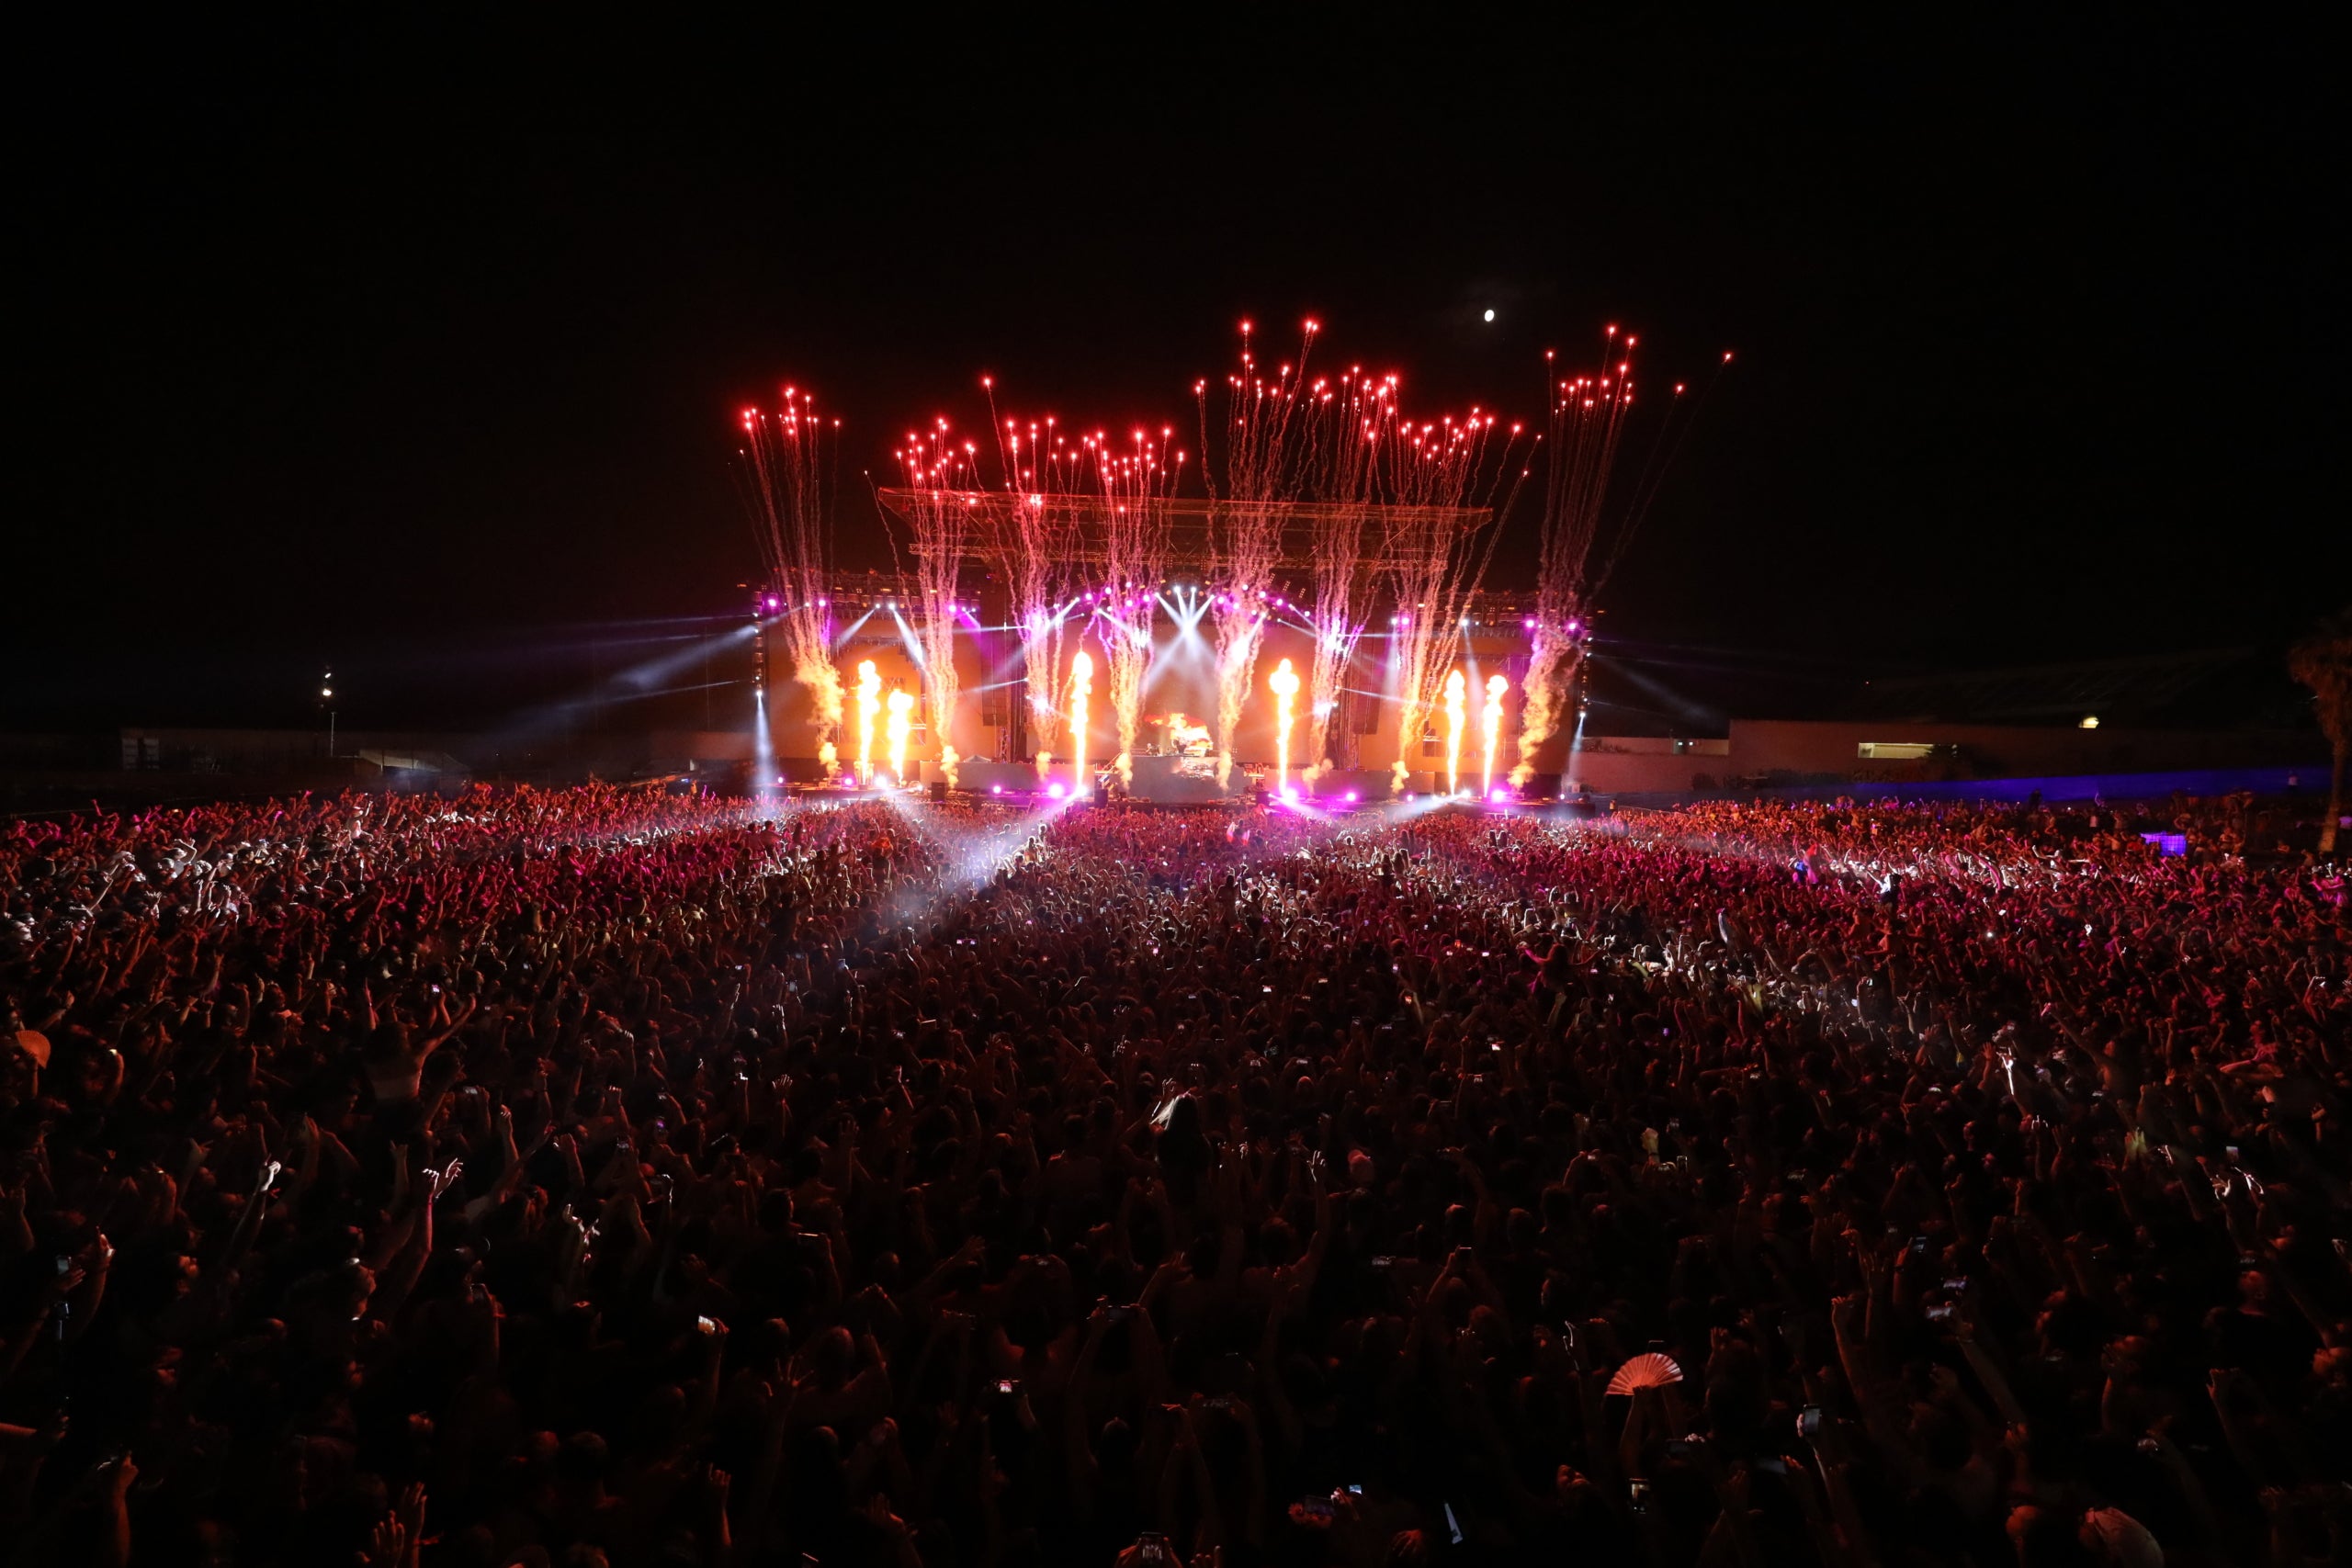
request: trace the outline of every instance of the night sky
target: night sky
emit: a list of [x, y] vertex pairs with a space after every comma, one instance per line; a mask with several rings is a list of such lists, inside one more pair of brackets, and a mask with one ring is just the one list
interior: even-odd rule
[[[17, 412], [0, 723], [301, 722], [322, 660], [340, 668], [349, 724], [484, 724], [582, 678], [582, 649], [735, 610], [755, 557], [730, 478], [734, 411], [795, 381], [844, 417], [842, 564], [888, 564], [860, 468], [884, 481], [893, 435], [937, 412], [977, 427], [983, 371], [1013, 406], [1081, 422], [1192, 421], [1192, 382], [1227, 367], [1245, 315], [1279, 346], [1308, 313], [1325, 321], [1321, 363], [1401, 369], [1413, 403], [1541, 417], [1543, 349], [1582, 362], [1609, 321], [1640, 332], [1650, 378], [1702, 379], [1724, 348], [1738, 355], [1610, 592], [1606, 626], [1626, 650], [1814, 673], [1991, 666], [2244, 644], [2273, 649], [2348, 596], [2352, 536], [2342, 495], [2344, 126], [2330, 50], [2288, 28], [2167, 6], [1995, 24], [1973, 10], [1847, 30], [1769, 13], [1734, 26], [1668, 18], [1566, 33], [1440, 6], [1385, 22], [1349, 6], [1284, 21], [1159, 8], [1033, 33], [979, 9], [886, 29], [591, 33], [581, 11], [540, 11], [509, 31], [355, 33], [228, 22], [56, 39], [17, 59]], [[1532, 557], [1532, 515], [1520, 515], [1496, 580]]]

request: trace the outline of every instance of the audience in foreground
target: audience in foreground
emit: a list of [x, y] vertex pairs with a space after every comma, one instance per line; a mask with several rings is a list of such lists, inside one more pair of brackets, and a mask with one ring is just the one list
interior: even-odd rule
[[[2341, 875], [2273, 852], [2250, 802], [2156, 813], [1720, 804], [1592, 825], [1452, 810], [1401, 818], [864, 804], [760, 812], [739, 801], [600, 789], [284, 802], [10, 825], [0, 846], [0, 1556], [27, 1563], [614, 1565], [1619, 1562], [1652, 1564], [2318, 1564], [2352, 1556], [2352, 976]], [[2185, 829], [2194, 852], [2165, 859], [2137, 832]]]

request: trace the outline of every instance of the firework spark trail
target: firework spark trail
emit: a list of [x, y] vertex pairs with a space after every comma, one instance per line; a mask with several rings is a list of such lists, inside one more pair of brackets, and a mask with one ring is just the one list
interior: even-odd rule
[[780, 409], [773, 416], [758, 409], [744, 410], [741, 473], [763, 555], [774, 589], [794, 679], [810, 691], [820, 757], [829, 773], [837, 761], [836, 735], [843, 716], [843, 686], [831, 652], [828, 563], [830, 470], [837, 453], [839, 420], [825, 423], [817, 416], [813, 398], [786, 386]]
[[1457, 794], [1462, 741], [1465, 717], [1465, 680], [1462, 671], [1455, 669], [1448, 671], [1443, 689], [1443, 710], [1447, 720], [1446, 749], [1447, 795]]
[[1102, 496], [1106, 586], [1094, 608], [1110, 669], [1112, 698], [1119, 747], [1114, 764], [1123, 788], [1131, 785], [1144, 679], [1153, 652], [1152, 631], [1160, 581], [1166, 567], [1172, 527], [1168, 506], [1185, 457], [1171, 447], [1172, 430], [1163, 429], [1156, 443], [1144, 430], [1136, 429], [1125, 452], [1114, 452], [1105, 438], [1095, 437], [1096, 460]]
[[[1087, 776], [1087, 747], [1090, 701], [1092, 681], [1092, 659], [1081, 649], [1072, 658], [1069, 689], [1069, 712], [1073, 750], [1073, 795], [1089, 795]], [[1041, 753], [1041, 768], [1045, 754]]]
[[958, 686], [954, 644], [955, 623], [962, 608], [956, 591], [963, 558], [974, 541], [975, 443], [956, 441], [945, 419], [939, 419], [929, 435], [910, 434], [906, 446], [897, 454], [907, 475], [912, 497], [902, 509], [913, 532], [922, 618], [918, 637], [924, 662], [922, 687], [927, 720], [938, 749], [942, 773], [949, 785], [955, 784], [959, 759], [951, 739]]
[[[1229, 784], [1235, 732], [1254, 683], [1254, 670], [1270, 612], [1268, 602], [1281, 558], [1284, 503], [1295, 499], [1308, 471], [1325, 385], [1306, 380], [1306, 363], [1319, 328], [1312, 320], [1305, 324], [1298, 363], [1281, 365], [1270, 379], [1261, 373], [1251, 350], [1251, 325], [1245, 321], [1239, 369], [1227, 378], [1226, 404], [1221, 423], [1226, 488], [1211, 515], [1211, 588], [1217, 608], [1216, 640], [1218, 696], [1212, 726], [1219, 787]], [[1195, 385], [1204, 450], [1209, 450], [1211, 421], [1205, 380]]]
[[1022, 639], [1031, 743], [1042, 775], [1055, 748], [1059, 747], [1068, 692], [1064, 656], [1070, 607], [1079, 592], [1075, 572], [1076, 513], [1069, 497], [1091, 484], [1091, 444], [1072, 442], [1053, 416], [1026, 422], [997, 416], [992, 379], [985, 378], [1008, 505], [992, 510], [983, 552], [1008, 589], [1012, 619]]
[[1355, 767], [1358, 750], [1355, 726], [1346, 720], [1342, 695], [1364, 627], [1362, 604], [1368, 583], [1361, 563], [1363, 514], [1359, 509], [1329, 519], [1317, 527], [1314, 643], [1309, 661], [1307, 754], [1309, 773]]
[[1310, 488], [1326, 504], [1313, 530], [1314, 579], [1313, 649], [1308, 673], [1307, 776], [1311, 778], [1333, 767], [1354, 768], [1358, 762], [1356, 728], [1340, 718], [1341, 699], [1365, 626], [1372, 584], [1363, 548], [1368, 513], [1376, 497], [1377, 456], [1396, 412], [1395, 375], [1374, 381], [1356, 367], [1341, 377], [1319, 411], [1327, 431]]
[[872, 760], [876, 720], [881, 710], [881, 682], [876, 663], [871, 660], [859, 662], [856, 693], [857, 739], [856, 778], [860, 784], [870, 784], [872, 775]]
[[1510, 683], [1506, 677], [1498, 673], [1488, 677], [1486, 686], [1486, 697], [1480, 712], [1484, 754], [1481, 792], [1482, 798], [1491, 798], [1494, 791], [1495, 772], [1499, 746], [1504, 698]]
[[[1686, 388], [1678, 383], [1653, 447], [1612, 528], [1606, 519], [1613, 472], [1636, 398], [1633, 364], [1636, 339], [1611, 324], [1604, 333], [1604, 363], [1598, 370], [1563, 378], [1546, 353], [1549, 456], [1541, 520], [1540, 564], [1529, 666], [1522, 682], [1522, 713], [1512, 784], [1522, 788], [1533, 773], [1536, 752], [1557, 730], [1566, 700], [1589, 646], [1591, 602], [1654, 500], [1668, 460], [1692, 422], [1672, 417]], [[1596, 569], [1593, 558], [1605, 532], [1613, 536]]]
[[1542, 516], [1537, 603], [1529, 666], [1522, 682], [1522, 717], [1512, 782], [1522, 788], [1533, 773], [1536, 751], [1554, 733], [1586, 647], [1586, 573], [1634, 390], [1630, 373], [1631, 337], [1618, 349], [1616, 327], [1611, 326], [1608, 347], [1621, 352], [1613, 377], [1604, 371], [1561, 379], [1552, 369], [1554, 357], [1546, 354], [1550, 453]]
[[1513, 426], [1497, 452], [1495, 416], [1474, 408], [1467, 418], [1417, 423], [1402, 417], [1386, 429], [1379, 454], [1381, 481], [1387, 502], [1402, 510], [1390, 513], [1383, 561], [1397, 610], [1392, 643], [1400, 727], [1395, 777], [1400, 790], [1410, 775], [1410, 762], [1464, 641], [1464, 612], [1483, 579], [1498, 529], [1462, 526], [1460, 509], [1491, 500], [1512, 459], [1521, 428]]
[[1275, 699], [1277, 754], [1277, 794], [1287, 794], [1292, 730], [1295, 718], [1295, 701], [1300, 687], [1300, 681], [1289, 658], [1283, 658], [1268, 682]]
[[910, 715], [916, 700], [903, 689], [892, 689], [888, 697], [887, 737], [892, 783], [895, 787], [906, 784], [905, 771], [907, 751], [911, 728]]

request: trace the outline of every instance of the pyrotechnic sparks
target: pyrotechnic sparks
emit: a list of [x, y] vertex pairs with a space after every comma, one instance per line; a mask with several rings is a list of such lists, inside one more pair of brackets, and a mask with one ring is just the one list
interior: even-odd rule
[[894, 785], [902, 785], [907, 782], [906, 772], [907, 750], [911, 728], [910, 716], [915, 699], [903, 689], [892, 689], [888, 697], [887, 733], [891, 778]]
[[[1250, 324], [1245, 321], [1239, 370], [1227, 378], [1226, 411], [1221, 425], [1226, 489], [1212, 514], [1210, 584], [1217, 610], [1216, 632], [1218, 699], [1212, 725], [1219, 785], [1229, 783], [1234, 736], [1254, 677], [1282, 550], [1283, 503], [1295, 499], [1306, 477], [1324, 383], [1307, 383], [1305, 370], [1318, 328], [1312, 321], [1305, 323], [1298, 362], [1266, 376], [1252, 355]], [[1196, 385], [1204, 451], [1208, 450], [1211, 426], [1205, 382]]]
[[1372, 585], [1363, 547], [1368, 513], [1376, 497], [1376, 460], [1396, 412], [1395, 375], [1374, 380], [1351, 368], [1325, 407], [1329, 429], [1312, 487], [1326, 504], [1313, 524], [1314, 582], [1313, 651], [1308, 669], [1308, 773], [1358, 765], [1356, 727], [1343, 721], [1340, 709], [1356, 650], [1365, 627], [1364, 608]]
[[1290, 659], [1283, 657], [1270, 678], [1269, 685], [1274, 696], [1277, 752], [1277, 794], [1287, 794], [1291, 739], [1294, 721], [1295, 700], [1301, 685]]
[[[1527, 473], [1515, 448], [1520, 427], [1501, 431], [1491, 412], [1416, 421], [1400, 412], [1396, 376], [1307, 377], [1304, 361], [1261, 369], [1245, 333], [1244, 353], [1214, 418], [1207, 384], [1196, 386], [1204, 438], [1218, 458], [1206, 506], [1175, 500], [1182, 458], [1169, 429], [1133, 431], [1132, 441], [1068, 434], [1055, 420], [1001, 419], [986, 378], [1001, 479], [980, 490], [972, 442], [958, 440], [945, 419], [910, 436], [900, 455], [909, 486], [878, 492], [883, 504], [915, 534], [925, 630], [899, 626], [924, 669], [923, 694], [948, 767], [955, 765], [954, 620], [963, 612], [955, 569], [974, 552], [1000, 571], [1012, 604], [1009, 627], [1020, 634], [1031, 742], [1020, 745], [1021, 709], [997, 732], [1000, 749], [1032, 751], [1043, 778], [1075, 706], [1058, 649], [1091, 632], [1107, 664], [1118, 781], [1130, 787], [1158, 610], [1166, 606], [1176, 626], [1175, 651], [1193, 655], [1200, 616], [1214, 611], [1218, 703], [1209, 723], [1221, 783], [1229, 783], [1235, 739], [1268, 622], [1279, 615], [1312, 639], [1288, 676], [1309, 699], [1303, 716], [1294, 694], [1278, 776], [1287, 785], [1294, 756], [1306, 779], [1349, 757], [1361, 727], [1340, 716], [1361, 683], [1349, 679], [1374, 583], [1392, 600], [1389, 681], [1400, 715], [1399, 784], [1409, 777], [1408, 756], [1436, 756], [1445, 682], [1469, 635], [1465, 615], [1493, 551], [1496, 492]], [[1164, 581], [1177, 537], [1205, 553], [1207, 589]], [[1313, 606], [1290, 599], [1274, 574], [1303, 560], [1313, 566]], [[1453, 736], [1448, 784], [1460, 788], [1460, 733]], [[1499, 739], [1489, 737], [1485, 772], [1491, 785]], [[1482, 694], [1464, 689], [1463, 711]], [[1296, 720], [1309, 721], [1302, 752]]]
[[1486, 694], [1480, 715], [1484, 749], [1481, 797], [1492, 797], [1495, 788], [1495, 776], [1504, 709], [1504, 697], [1510, 682], [1503, 674], [1490, 675], [1486, 683]]
[[1465, 680], [1462, 671], [1457, 669], [1448, 671], [1443, 687], [1443, 709], [1446, 719], [1446, 794], [1457, 794], [1462, 739], [1465, 717]]
[[910, 433], [906, 446], [897, 454], [907, 475], [910, 499], [900, 508], [911, 528], [922, 615], [918, 636], [923, 657], [922, 688], [928, 720], [945, 783], [955, 784], [959, 759], [952, 742], [952, 725], [959, 685], [954, 653], [956, 618], [961, 608], [956, 586], [963, 559], [974, 538], [975, 444], [956, 441], [944, 418], [927, 434]]
[[1076, 526], [1069, 494], [1091, 481], [1091, 442], [1073, 443], [1053, 416], [1026, 422], [996, 417], [992, 381], [985, 380], [1003, 476], [1004, 503], [991, 508], [983, 550], [1007, 589], [1011, 616], [1022, 642], [1029, 735], [1041, 776], [1059, 739], [1067, 696], [1062, 656], [1072, 603], [1075, 599]]
[[743, 411], [743, 474], [762, 551], [773, 585], [773, 608], [781, 619], [786, 651], [796, 681], [810, 690], [819, 755], [830, 773], [837, 760], [834, 737], [842, 717], [843, 694], [829, 640], [828, 548], [830, 519], [827, 499], [839, 422], [821, 422], [815, 412], [813, 398], [786, 386], [775, 415], [751, 408]]
[[[1239, 371], [1227, 378], [1222, 419], [1210, 418], [1206, 382], [1198, 384], [1204, 441], [1222, 443], [1224, 486], [1213, 512], [1211, 574], [1217, 591], [1220, 707], [1216, 728], [1221, 767], [1229, 766], [1232, 730], [1273, 607], [1279, 604], [1306, 615], [1314, 642], [1306, 673], [1308, 777], [1332, 765], [1354, 766], [1354, 728], [1336, 720], [1363, 625], [1372, 576], [1363, 547], [1367, 518], [1397, 464], [1394, 446], [1422, 433], [1397, 424], [1396, 376], [1374, 377], [1355, 366], [1334, 378], [1309, 378], [1305, 366], [1320, 327], [1306, 322], [1298, 362], [1264, 372], [1252, 355], [1247, 325]], [[1311, 611], [1286, 604], [1272, 584], [1283, 550], [1283, 525], [1304, 498], [1316, 592]], [[1426, 489], [1426, 475], [1408, 480], [1407, 490]]]
[[[1082, 795], [1088, 793], [1087, 761], [1089, 711], [1093, 666], [1091, 658], [1081, 649], [1071, 660], [1069, 700], [1069, 718], [1073, 748], [1073, 794]], [[1041, 769], [1045, 757], [1041, 752]]]
[[1108, 662], [1119, 748], [1114, 764], [1123, 789], [1132, 782], [1132, 759], [1140, 720], [1142, 686], [1153, 650], [1152, 627], [1170, 545], [1169, 502], [1184, 457], [1170, 446], [1172, 430], [1163, 429], [1158, 440], [1137, 428], [1125, 451], [1115, 455], [1102, 437], [1093, 438], [1103, 502], [1103, 536], [1108, 583], [1094, 606]]
[[1510, 458], [1520, 428], [1512, 425], [1499, 450], [1499, 467], [1488, 468], [1497, 418], [1474, 408], [1467, 419], [1419, 423], [1401, 418], [1391, 427], [1380, 452], [1381, 483], [1395, 507], [1386, 513], [1385, 565], [1396, 607], [1392, 642], [1400, 726], [1396, 783], [1402, 789], [1411, 771], [1408, 760], [1420, 743], [1463, 638], [1464, 611], [1483, 579], [1498, 529], [1464, 526], [1462, 508], [1480, 490], [1490, 497], [1505, 470], [1521, 473]]
[[856, 777], [861, 784], [870, 784], [872, 777], [872, 762], [876, 721], [881, 711], [881, 681], [876, 663], [869, 660], [859, 662], [856, 694], [857, 734]]
[[1678, 383], [1653, 448], [1597, 567], [1591, 558], [1600, 540], [1614, 465], [1636, 396], [1633, 365], [1636, 338], [1607, 327], [1602, 368], [1563, 378], [1553, 355], [1546, 354], [1550, 453], [1541, 525], [1541, 558], [1528, 669], [1522, 682], [1522, 712], [1512, 783], [1521, 787], [1533, 773], [1537, 750], [1555, 734], [1591, 638], [1591, 603], [1644, 517], [1690, 421], [1674, 422], [1671, 411], [1685, 389]]

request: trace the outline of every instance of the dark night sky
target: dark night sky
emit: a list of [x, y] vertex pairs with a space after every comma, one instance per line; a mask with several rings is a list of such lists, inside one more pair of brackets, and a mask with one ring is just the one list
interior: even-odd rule
[[[479, 722], [575, 679], [590, 626], [729, 611], [753, 556], [729, 474], [732, 411], [786, 379], [816, 388], [849, 422], [843, 468], [880, 467], [904, 423], [939, 411], [978, 423], [977, 375], [1070, 419], [1189, 418], [1191, 382], [1226, 367], [1242, 315], [1284, 343], [1302, 314], [1321, 317], [1329, 361], [1400, 367], [1419, 400], [1540, 414], [1540, 351], [1577, 358], [1610, 321], [1640, 330], [1653, 378], [1700, 374], [1728, 346], [1739, 359], [1612, 590], [1610, 626], [1636, 644], [1701, 644], [1804, 669], [1972, 667], [2245, 643], [2273, 647], [2346, 598], [2352, 552], [2341, 494], [2342, 102], [2320, 41], [2286, 27], [2167, 6], [1996, 24], [1973, 11], [1843, 29], [1768, 15], [1732, 27], [1665, 19], [1564, 32], [1433, 6], [1390, 25], [1351, 7], [1282, 23], [1162, 10], [1027, 37], [978, 12], [860, 38], [814, 30], [592, 36], [567, 12], [512, 32], [112, 31], [17, 59], [19, 416], [0, 723], [299, 720], [319, 661], [343, 666], [350, 723]], [[845, 563], [887, 559], [855, 485], [841, 522]]]

